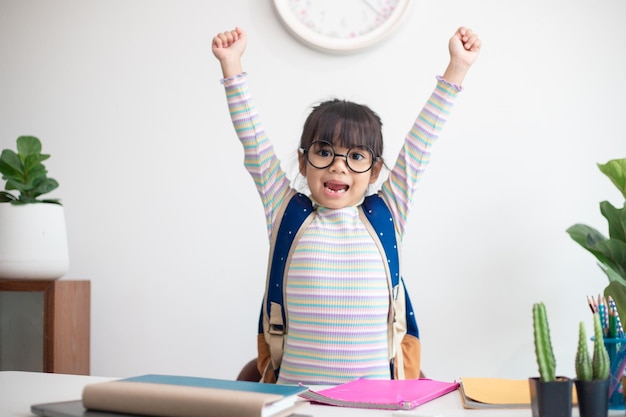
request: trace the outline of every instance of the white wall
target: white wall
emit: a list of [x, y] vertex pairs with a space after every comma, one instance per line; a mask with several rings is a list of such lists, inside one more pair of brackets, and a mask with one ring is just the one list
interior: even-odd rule
[[626, 5], [622, 0], [436, 1], [415, 1], [411, 15], [400, 30], [381, 47], [353, 56], [328, 56], [306, 48], [290, 37], [278, 22], [269, 0], [193, 1], [0, 0], [0, 148], [13, 148], [18, 135], [29, 134], [39, 136], [51, 157], [46, 166], [62, 186], [52, 195], [64, 200], [72, 266], [64, 279], [89, 279], [92, 283], [92, 374], [107, 376], [125, 376], [155, 372], [234, 378], [242, 364], [255, 355], [255, 332], [265, 274], [267, 243], [261, 206], [252, 182], [242, 166], [243, 153], [230, 124], [217, 62], [209, 51], [213, 34], [240, 24], [250, 35], [244, 63], [263, 120], [287, 169], [292, 170], [298, 137], [310, 104], [334, 95], [368, 104], [383, 117], [388, 159], [392, 158], [447, 62], [447, 40], [459, 24], [471, 26], [483, 37], [484, 47], [438, 145], [416, 201], [404, 247], [405, 273], [421, 326], [424, 368], [431, 378], [451, 379], [461, 376], [525, 377], [537, 374], [531, 336], [531, 304], [545, 300], [551, 321], [559, 373], [572, 375], [578, 321], [592, 322], [584, 296], [601, 292], [607, 281], [591, 257], [564, 232], [577, 221], [607, 230], [597, 204], [605, 198], [621, 205], [621, 197], [594, 164], [626, 155], [623, 121], [626, 74], [622, 26]]

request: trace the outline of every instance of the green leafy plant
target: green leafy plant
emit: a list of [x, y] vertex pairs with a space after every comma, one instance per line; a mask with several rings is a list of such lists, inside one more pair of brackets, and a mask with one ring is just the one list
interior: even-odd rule
[[577, 379], [581, 381], [604, 380], [609, 378], [610, 368], [610, 360], [604, 342], [603, 332], [599, 314], [595, 312], [593, 316], [594, 326], [594, 342], [593, 357], [590, 357], [587, 347], [587, 338], [584, 323], [580, 321], [579, 328], [579, 334], [578, 347], [576, 355], [575, 364]]
[[[0, 155], [0, 171], [2, 179], [6, 181], [5, 191], [0, 191], [0, 203], [22, 204], [37, 203], [49, 203], [60, 204], [59, 199], [40, 199], [42, 195], [50, 192], [58, 187], [58, 182], [52, 178], [48, 178], [46, 169], [42, 162], [51, 156], [41, 153], [42, 147], [40, 140], [33, 136], [19, 136], [17, 140], [17, 153], [9, 149], [4, 149]], [[14, 190], [18, 192], [17, 197], [7, 191]]]
[[552, 346], [548, 319], [546, 309], [543, 302], [538, 302], [533, 305], [533, 330], [535, 351], [541, 382], [551, 382], [556, 380], [556, 361]]
[[592, 254], [596, 258], [601, 269], [607, 275], [609, 282], [603, 293], [607, 299], [610, 295], [615, 301], [621, 321], [626, 323], [626, 158], [611, 160], [604, 164], [597, 164], [601, 172], [608, 177], [621, 193], [625, 201], [621, 208], [617, 208], [607, 201], [600, 202], [600, 208], [602, 215], [607, 219], [609, 236], [608, 238], [596, 229], [583, 224], [576, 224], [568, 228], [567, 232], [573, 240]]

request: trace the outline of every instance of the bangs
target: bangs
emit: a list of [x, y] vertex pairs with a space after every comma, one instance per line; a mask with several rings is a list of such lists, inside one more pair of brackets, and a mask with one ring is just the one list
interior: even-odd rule
[[381, 122], [377, 115], [367, 108], [354, 103], [336, 100], [330, 103], [323, 108], [317, 107], [320, 111], [317, 115], [310, 137], [311, 142], [317, 140], [322, 140], [330, 143], [335, 146], [349, 148], [353, 146], [365, 145], [372, 149], [378, 157], [382, 155], [382, 145]]
[[354, 121], [348, 120], [342, 120], [338, 118], [331, 123], [321, 123], [319, 127], [317, 138], [330, 143], [336, 146], [348, 148], [358, 145], [364, 145], [371, 146], [366, 138], [365, 130], [362, 125]]

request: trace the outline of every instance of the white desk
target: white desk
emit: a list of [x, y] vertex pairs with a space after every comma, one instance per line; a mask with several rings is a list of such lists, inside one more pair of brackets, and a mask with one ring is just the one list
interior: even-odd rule
[[[77, 400], [81, 398], [83, 388], [86, 384], [114, 379], [110, 378], [89, 376], [42, 373], [3, 371], [0, 375], [0, 417], [31, 417], [30, 406], [39, 403]], [[531, 409], [513, 410], [469, 410], [463, 409], [459, 392], [455, 391], [409, 411], [370, 410], [343, 408], [319, 405], [312, 405], [302, 409], [301, 413], [310, 415], [314, 417], [389, 417], [399, 415], [408, 417], [415, 416], [470, 417], [531, 417]], [[624, 411], [611, 411], [609, 415], [614, 416], [624, 416]], [[572, 417], [578, 417], [578, 409], [574, 407]]]

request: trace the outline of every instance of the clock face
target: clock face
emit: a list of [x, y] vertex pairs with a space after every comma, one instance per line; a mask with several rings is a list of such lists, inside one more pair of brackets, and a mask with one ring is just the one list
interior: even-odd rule
[[288, 30], [300, 40], [308, 45], [326, 52], [347, 52], [362, 49], [372, 45], [382, 40], [396, 28], [407, 13], [410, 0], [273, 0], [277, 13]]

